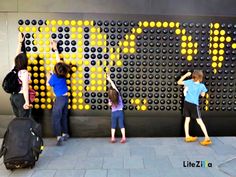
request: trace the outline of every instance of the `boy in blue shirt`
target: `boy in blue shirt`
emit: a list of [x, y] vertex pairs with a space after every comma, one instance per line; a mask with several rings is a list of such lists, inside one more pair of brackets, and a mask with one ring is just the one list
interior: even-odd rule
[[54, 94], [56, 95], [56, 99], [55, 99], [52, 112], [52, 116], [53, 130], [54, 134], [57, 138], [57, 145], [59, 146], [63, 143], [61, 142], [66, 140], [69, 138], [68, 129], [68, 90], [66, 80], [67, 75], [70, 71], [70, 67], [61, 60], [57, 49], [57, 45], [56, 41], [52, 41], [51, 43], [52, 47], [56, 54], [56, 58], [57, 62], [55, 66], [54, 67], [54, 73], [49, 77], [48, 75], [48, 84], [52, 87], [53, 87]]
[[197, 137], [193, 137], [189, 135], [189, 129], [190, 117], [197, 120], [197, 122], [201, 128], [205, 136], [204, 140], [200, 142], [200, 144], [206, 146], [212, 143], [209, 137], [204, 123], [203, 123], [199, 109], [199, 98], [200, 94], [204, 98], [206, 91], [207, 93], [207, 89], [203, 83], [201, 83], [203, 79], [203, 72], [199, 70], [195, 70], [192, 75], [192, 79], [186, 80], [185, 79], [190, 76], [191, 76], [191, 72], [188, 72], [177, 81], [178, 85], [184, 85], [185, 89], [184, 111], [185, 121], [184, 125], [185, 133], [185, 141], [188, 142], [193, 142], [197, 140]]

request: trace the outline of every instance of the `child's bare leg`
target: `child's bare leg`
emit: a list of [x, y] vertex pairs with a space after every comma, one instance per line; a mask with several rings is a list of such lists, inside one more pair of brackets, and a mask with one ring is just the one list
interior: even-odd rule
[[186, 117], [185, 119], [184, 128], [185, 132], [185, 136], [186, 138], [190, 137], [189, 133], [189, 129], [190, 117]]
[[111, 138], [114, 139], [115, 139], [115, 129], [111, 129]]
[[121, 128], [122, 138], [126, 138], [125, 132], [125, 128]]
[[201, 118], [197, 118], [197, 120], [196, 118], [197, 122], [201, 128], [201, 129], [203, 132], [206, 140], [209, 140], [210, 139], [207, 132], [206, 127]]

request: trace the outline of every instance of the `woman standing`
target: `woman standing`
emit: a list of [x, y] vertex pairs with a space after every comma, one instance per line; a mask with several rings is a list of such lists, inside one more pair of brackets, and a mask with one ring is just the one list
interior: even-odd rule
[[15, 58], [15, 65], [14, 67], [15, 69], [18, 73], [18, 80], [21, 86], [20, 92], [11, 94], [10, 99], [13, 111], [16, 117], [29, 117], [29, 111], [30, 107], [29, 98], [29, 78], [30, 80], [29, 74], [27, 70], [28, 63], [28, 59], [26, 55], [27, 54], [21, 53], [22, 42], [23, 44], [24, 39], [21, 33], [19, 33], [18, 36], [18, 40], [17, 55]]

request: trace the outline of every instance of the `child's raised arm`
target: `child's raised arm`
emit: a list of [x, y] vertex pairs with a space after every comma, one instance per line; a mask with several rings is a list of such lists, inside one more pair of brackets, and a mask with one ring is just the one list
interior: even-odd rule
[[188, 77], [191, 76], [191, 72], [188, 72], [180, 78], [177, 82], [178, 85], [184, 85], [183, 81]]
[[107, 79], [113, 88], [119, 93], [119, 91], [114, 83], [111, 79], [109, 75], [107, 75]]
[[57, 42], [54, 40], [51, 41], [51, 47], [53, 51], [54, 49], [56, 56], [56, 60], [58, 62], [56, 63], [61, 62], [59, 54], [57, 47]]
[[21, 52], [22, 44], [24, 40], [24, 36], [23, 35], [20, 31], [18, 34], [18, 39], [17, 43], [18, 41], [17, 46], [16, 55], [20, 54]]

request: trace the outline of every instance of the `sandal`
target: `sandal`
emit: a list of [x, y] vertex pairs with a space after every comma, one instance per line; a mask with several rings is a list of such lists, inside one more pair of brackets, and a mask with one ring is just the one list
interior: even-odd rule
[[193, 142], [197, 141], [197, 137], [194, 137], [190, 136], [185, 138], [185, 142]]
[[207, 146], [213, 143], [212, 142], [210, 139], [205, 140], [207, 139], [204, 140], [199, 143], [204, 146]]

